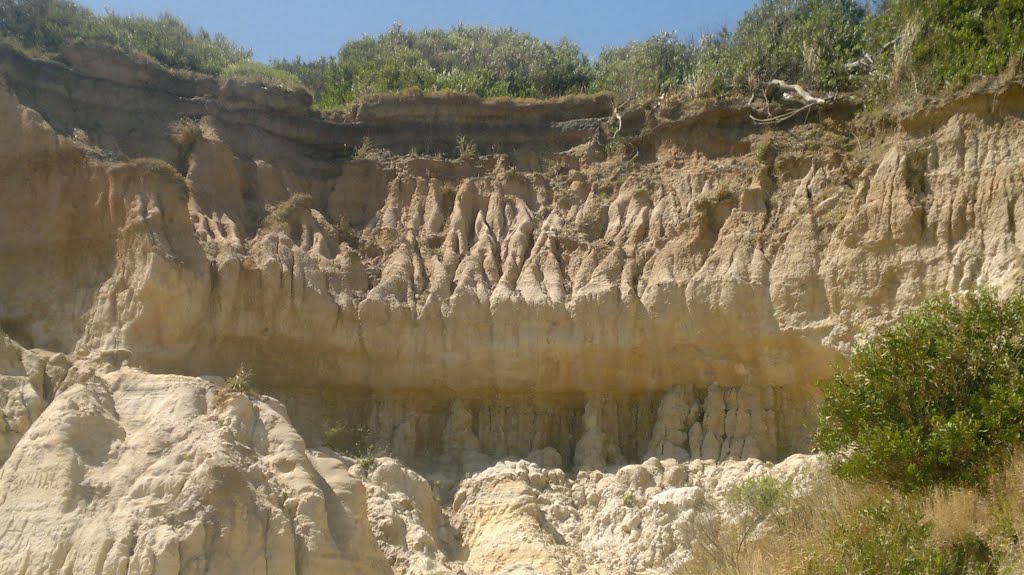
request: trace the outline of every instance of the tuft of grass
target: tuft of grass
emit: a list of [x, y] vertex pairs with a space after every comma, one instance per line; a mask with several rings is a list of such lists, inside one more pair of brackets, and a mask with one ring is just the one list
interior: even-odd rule
[[202, 131], [198, 121], [190, 118], [182, 118], [171, 125], [170, 130], [172, 138], [179, 147], [189, 149], [202, 137]]
[[254, 374], [245, 363], [241, 363], [237, 369], [236, 373], [226, 380], [226, 387], [229, 391], [239, 393], [249, 393], [253, 388], [253, 384]]
[[710, 191], [699, 195], [693, 199], [690, 205], [693, 210], [711, 215], [720, 205], [726, 205], [733, 204], [739, 200], [740, 194], [730, 185], [722, 185]]
[[289, 225], [288, 222], [292, 215], [298, 211], [312, 209], [315, 205], [314, 200], [310, 194], [302, 193], [298, 193], [293, 195], [286, 200], [272, 207], [269, 211], [263, 222], [264, 226], [273, 229], [287, 229]]
[[472, 159], [478, 155], [477, 147], [475, 143], [464, 135], [459, 135], [457, 142], [458, 159], [463, 160]]
[[372, 455], [366, 455], [358, 458], [360, 468], [362, 469], [363, 473], [368, 474], [372, 472], [376, 468], [378, 464], [376, 456]]
[[196, 144], [202, 137], [202, 131], [199, 122], [190, 118], [181, 118], [170, 126], [170, 134], [178, 149], [178, 162], [179, 172], [183, 174], [187, 172], [188, 164], [188, 160]]
[[360, 147], [355, 150], [354, 157], [358, 159], [380, 159], [382, 156], [382, 150], [375, 145], [369, 136], [365, 136], [362, 141]]
[[376, 467], [378, 458], [386, 455], [388, 451], [372, 440], [370, 430], [366, 427], [354, 424], [338, 419], [329, 418], [321, 420], [320, 434], [323, 444], [342, 455], [356, 459], [364, 473], [371, 473]]

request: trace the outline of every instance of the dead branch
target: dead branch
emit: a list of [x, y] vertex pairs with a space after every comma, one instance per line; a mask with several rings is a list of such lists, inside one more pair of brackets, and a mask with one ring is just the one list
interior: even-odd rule
[[767, 84], [765, 90], [765, 95], [768, 100], [780, 100], [797, 102], [802, 105], [813, 104], [824, 104], [826, 100], [814, 96], [808, 92], [801, 86], [797, 84], [789, 84], [781, 80], [775, 79]]
[[[769, 82], [765, 87], [763, 92], [767, 109], [767, 117], [759, 118], [752, 115], [749, 116], [756, 124], [770, 124], [783, 122], [802, 112], [828, 104], [830, 100], [813, 95], [798, 84], [789, 84], [781, 80], [776, 79]], [[797, 107], [772, 116], [771, 109], [771, 101], [780, 102], [789, 106]]]
[[844, 64], [844, 71], [849, 75], [863, 75], [870, 74], [874, 69], [874, 62], [870, 54], [866, 53], [860, 58]]
[[614, 133], [611, 137], [615, 139], [621, 131], [623, 122], [621, 109], [622, 110], [625, 108], [633, 98], [633, 96], [631, 96], [620, 104], [616, 105], [613, 110], [613, 116], [617, 121], [617, 127]]

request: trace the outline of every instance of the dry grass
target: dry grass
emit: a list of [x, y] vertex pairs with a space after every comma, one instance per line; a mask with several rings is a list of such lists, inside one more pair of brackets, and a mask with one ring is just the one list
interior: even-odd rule
[[739, 544], [746, 527], [742, 522], [698, 524], [694, 558], [676, 573], [680, 575], [830, 575], [868, 573], [927, 573], [933, 575], [986, 574], [1024, 574], [1024, 559], [1019, 540], [1024, 531], [1024, 455], [1017, 455], [1004, 471], [982, 489], [935, 490], [922, 496], [906, 496], [885, 486], [847, 482], [831, 476], [786, 503], [778, 514], [768, 518], [753, 531], [753, 536], [743, 545]]
[[153, 178], [156, 180], [166, 182], [180, 189], [183, 196], [188, 194], [187, 184], [181, 173], [167, 162], [156, 158], [136, 158], [121, 162], [111, 165], [111, 173], [118, 176], [125, 176], [136, 177], [140, 175]]
[[178, 171], [184, 175], [187, 174], [188, 168], [189, 158], [196, 144], [202, 137], [202, 129], [198, 121], [190, 118], [181, 118], [170, 126], [170, 134], [178, 149]]
[[929, 495], [925, 509], [925, 515], [933, 526], [929, 541], [938, 546], [951, 544], [962, 540], [969, 535], [979, 535], [978, 530], [991, 522], [987, 506], [975, 489], [957, 489], [945, 491], [937, 491]]
[[377, 146], [369, 136], [364, 137], [360, 146], [354, 150], [353, 157], [357, 159], [381, 161], [387, 159], [388, 155], [389, 155], [387, 151]]
[[307, 210], [314, 208], [314, 200], [310, 194], [300, 193], [292, 196], [286, 200], [270, 208], [263, 222], [263, 227], [280, 230], [288, 230], [290, 226], [289, 220], [296, 211]]
[[893, 48], [893, 61], [889, 79], [889, 87], [890, 93], [896, 93], [902, 86], [906, 85], [906, 80], [909, 75], [913, 92], [918, 92], [916, 79], [913, 69], [913, 47], [921, 33], [923, 25], [921, 19], [917, 18], [907, 22]]
[[712, 99], [715, 95], [716, 78], [712, 74], [702, 71], [698, 71], [687, 77], [684, 84], [683, 92], [687, 97], [695, 99]]
[[180, 148], [189, 149], [202, 137], [202, 131], [199, 122], [190, 118], [181, 118], [170, 126], [171, 137]]

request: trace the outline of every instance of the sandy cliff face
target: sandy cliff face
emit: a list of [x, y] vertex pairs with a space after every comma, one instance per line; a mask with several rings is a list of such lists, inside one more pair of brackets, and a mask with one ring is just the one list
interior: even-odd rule
[[[0, 572], [199, 573], [350, 573], [666, 572], [688, 557], [695, 513], [718, 509], [723, 489], [746, 476], [816, 470], [815, 460], [792, 454], [807, 450], [815, 403], [814, 385], [862, 334], [932, 293], [991, 285], [1004, 292], [1017, 286], [1021, 269], [1016, 224], [1024, 209], [1024, 87], [1010, 81], [916, 113], [869, 135], [840, 117], [761, 134], [738, 108], [684, 113], [666, 106], [626, 118], [628, 161], [609, 157], [597, 134], [611, 103], [602, 97], [532, 105], [427, 99], [370, 103], [340, 122], [311, 113], [301, 95], [195, 78], [187, 80], [100, 52], [69, 51], [66, 65], [34, 61], [3, 48], [0, 64], [0, 413]], [[320, 429], [326, 420], [341, 420], [395, 457], [363, 465], [321, 447]], [[345, 157], [365, 137], [397, 151], [447, 149], [463, 134], [495, 153], [458, 160], [384, 153]], [[230, 394], [222, 382], [244, 362], [252, 368], [259, 395]]]

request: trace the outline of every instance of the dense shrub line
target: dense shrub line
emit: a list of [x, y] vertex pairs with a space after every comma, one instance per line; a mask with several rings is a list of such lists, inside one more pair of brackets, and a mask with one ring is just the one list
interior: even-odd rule
[[[194, 32], [169, 13], [154, 19], [139, 16], [97, 15], [69, 0], [0, 0], [0, 36], [29, 50], [53, 53], [69, 40], [79, 38], [103, 42], [150, 57], [168, 67], [289, 85], [303, 84], [312, 91], [323, 109], [345, 105], [367, 94], [412, 89], [476, 93], [481, 96], [543, 97], [606, 90], [628, 97], [645, 98], [668, 91], [685, 90], [695, 97], [750, 93], [774, 77], [820, 91], [862, 91], [878, 99], [909, 89], [925, 93], [1002, 71], [1010, 61], [1024, 56], [1024, 3], [1019, 0], [875, 0], [871, 6], [864, 0], [762, 0], [746, 13], [734, 30], [723, 30], [694, 39], [681, 39], [671, 32], [616, 47], [607, 47], [592, 61], [568, 39], [553, 44], [513, 29], [461, 26], [448, 29], [409, 30], [396, 25], [379, 36], [368, 36], [343, 44], [336, 55], [310, 60], [280, 60], [268, 65], [253, 62], [251, 51], [201, 29]], [[843, 66], [868, 54], [873, 62], [872, 70], [853, 75]]]
[[27, 49], [44, 52], [58, 52], [66, 41], [77, 39], [91, 40], [110, 44], [124, 50], [149, 56], [165, 66], [217, 75], [233, 64], [252, 61], [252, 51], [239, 46], [220, 34], [212, 35], [203, 29], [193, 32], [180, 20], [167, 13], [153, 19], [137, 15], [123, 16], [111, 13], [100, 16], [69, 0], [0, 0], [0, 37], [11, 38]]

